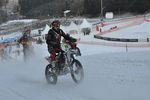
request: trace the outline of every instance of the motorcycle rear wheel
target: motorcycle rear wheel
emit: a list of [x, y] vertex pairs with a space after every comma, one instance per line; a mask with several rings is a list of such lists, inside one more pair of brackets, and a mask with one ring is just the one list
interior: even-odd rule
[[57, 75], [53, 72], [52, 65], [50, 64], [48, 64], [45, 69], [45, 76], [48, 83], [51, 84], [55, 85], [57, 82]]
[[84, 73], [83, 68], [81, 64], [78, 60], [74, 59], [74, 60], [71, 65], [72, 67], [71, 76], [74, 82], [78, 84], [82, 81], [84, 77]]

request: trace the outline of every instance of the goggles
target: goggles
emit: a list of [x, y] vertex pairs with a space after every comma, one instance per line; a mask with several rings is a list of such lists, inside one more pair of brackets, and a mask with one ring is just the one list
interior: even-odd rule
[[60, 24], [53, 24], [54, 27], [60, 28]]

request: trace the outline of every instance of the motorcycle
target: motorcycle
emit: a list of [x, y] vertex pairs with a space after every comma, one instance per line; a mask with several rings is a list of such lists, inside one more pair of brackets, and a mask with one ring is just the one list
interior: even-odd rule
[[58, 76], [67, 75], [69, 73], [70, 73], [72, 78], [74, 82], [78, 84], [79, 83], [83, 80], [84, 74], [83, 68], [82, 65], [79, 60], [76, 59], [77, 56], [81, 56], [81, 53], [79, 48], [78, 48], [76, 43], [70, 40], [65, 40], [65, 38], [61, 44], [61, 49], [62, 51], [58, 53], [56, 53], [55, 62], [54, 64], [54, 62], [52, 63], [50, 59], [48, 59], [46, 60], [50, 63], [46, 66], [45, 71], [45, 75], [46, 79], [49, 84], [56, 84], [57, 82], [57, 78]]

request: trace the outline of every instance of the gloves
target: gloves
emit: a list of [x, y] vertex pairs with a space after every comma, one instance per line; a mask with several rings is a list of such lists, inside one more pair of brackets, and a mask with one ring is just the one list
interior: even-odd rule
[[78, 40], [72, 37], [70, 37], [70, 42], [76, 42]]
[[72, 41], [73, 42], [77, 42], [77, 39], [73, 38]]
[[65, 36], [65, 39], [70, 41], [71, 42], [76, 42], [78, 40], [72, 37], [68, 34]]

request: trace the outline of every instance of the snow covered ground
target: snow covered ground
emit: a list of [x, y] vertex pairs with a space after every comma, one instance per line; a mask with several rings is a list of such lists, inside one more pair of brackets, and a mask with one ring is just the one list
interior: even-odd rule
[[29, 23], [34, 21], [38, 21], [35, 19], [25, 19], [23, 20], [15, 20], [9, 21], [5, 23], [0, 25], [0, 26], [4, 26], [9, 24], [21, 22], [20, 23], [22, 22], [23, 23]]
[[[40, 45], [33, 43], [34, 47], [34, 55], [28, 62], [24, 62], [21, 56], [14, 61], [12, 60], [8, 62], [0, 62], [0, 100], [59, 100], [150, 100], [150, 68], [150, 48], [128, 48], [128, 52], [125, 47], [117, 47], [97, 45], [92, 45], [78, 44], [78, 46], [81, 50], [82, 56], [78, 58], [81, 62], [84, 68], [84, 81], [80, 84], [75, 84], [72, 79], [70, 75], [64, 76], [58, 78], [58, 82], [55, 86], [47, 84], [45, 78], [44, 72], [45, 68], [48, 62], [43, 58], [48, 55], [47, 48], [46, 44]], [[149, 23], [144, 23], [144, 24], [126, 29], [122, 30], [116, 34], [110, 33], [107, 35], [116, 37], [122, 34], [128, 33], [124, 36], [130, 37], [128, 38], [133, 37], [132, 32], [135, 32], [135, 29], [141, 32], [146, 33], [144, 32], [150, 33], [149, 27]], [[92, 38], [96, 31], [94, 31], [89, 35], [85, 36], [81, 35], [72, 35], [72, 36], [81, 38], [81, 41], [88, 41], [105, 42], [105, 41]], [[143, 33], [137, 36], [143, 37]]]
[[110, 36], [114, 38], [149, 38], [150, 36], [150, 28], [149, 30], [150, 23], [149, 22], [145, 22], [140, 25], [136, 25], [127, 29], [128, 30], [122, 30], [116, 31], [108, 34], [102, 35], [108, 37]]

